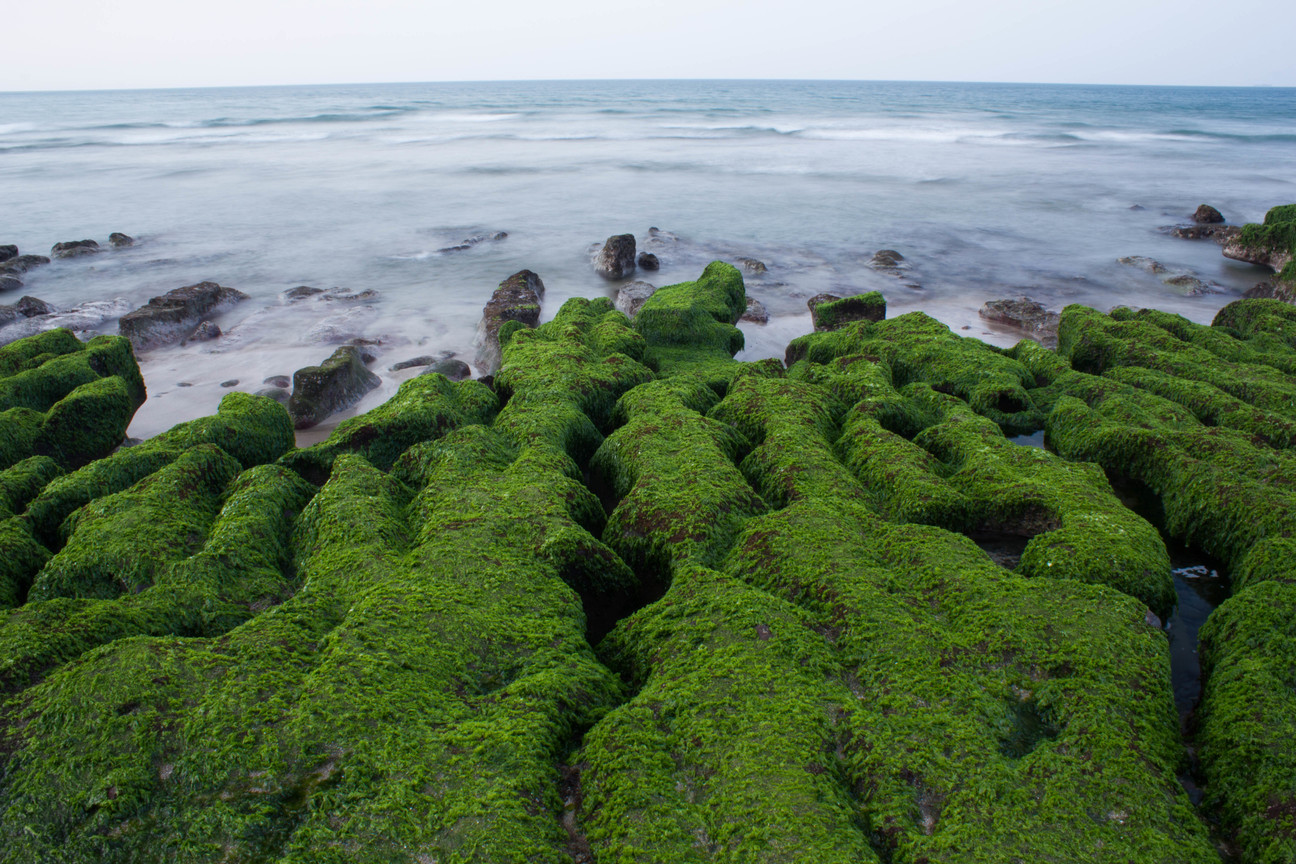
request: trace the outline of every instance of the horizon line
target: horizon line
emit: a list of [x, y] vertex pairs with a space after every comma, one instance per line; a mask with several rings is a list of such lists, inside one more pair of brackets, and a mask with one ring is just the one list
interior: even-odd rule
[[1296, 85], [1254, 84], [1151, 84], [1137, 83], [1053, 82], [922, 79], [826, 78], [767, 78], [749, 77], [727, 78], [672, 78], [668, 77], [604, 78], [587, 78], [477, 79], [463, 79], [391, 81], [350, 81], [244, 84], [219, 84], [119, 87], [45, 88], [21, 90], [0, 90], [0, 95], [9, 95], [152, 92], [195, 90], [273, 89], [277, 88], [504, 84], [637, 83], [818, 83], [976, 85], [1056, 87], [1089, 87], [1234, 90], [1239, 89], [1261, 89], [1284, 90], [1296, 89]]

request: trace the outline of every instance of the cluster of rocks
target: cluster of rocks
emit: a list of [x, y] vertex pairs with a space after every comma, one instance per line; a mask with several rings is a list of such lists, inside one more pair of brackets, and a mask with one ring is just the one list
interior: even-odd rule
[[1194, 225], [1172, 228], [1173, 235], [1189, 239], [1198, 239], [1209, 236], [1224, 246], [1223, 255], [1228, 258], [1271, 268], [1275, 276], [1257, 284], [1244, 295], [1250, 299], [1274, 299], [1289, 303], [1296, 302], [1296, 268], [1292, 265], [1296, 256], [1296, 204], [1272, 207], [1266, 214], [1262, 223], [1252, 223], [1242, 226], [1223, 225], [1223, 216], [1216, 209], [1203, 204], [1194, 215]]
[[248, 298], [243, 292], [208, 281], [178, 288], [158, 297], [151, 298], [147, 304], [122, 316], [119, 322], [119, 333], [131, 340], [138, 352], [178, 342], [188, 337], [203, 339], [220, 335], [218, 330], [213, 334], [210, 329], [200, 334], [195, 332], [206, 318]]
[[[14, 290], [23, 286], [21, 275], [36, 267], [51, 263], [51, 259], [73, 258], [97, 253], [101, 251], [99, 243], [92, 239], [54, 243], [49, 256], [33, 254], [20, 254], [17, 246], [13, 244], [0, 245], [0, 292]], [[114, 249], [134, 245], [134, 238], [119, 232], [115, 232], [109, 235], [109, 243]]]
[[[1179, 272], [1161, 279], [1162, 283], [1177, 289], [1184, 296], [1197, 296], [1222, 293], [1222, 289], [1205, 281], [1192, 272]], [[1144, 256], [1127, 256], [1117, 259], [1117, 263], [1141, 269], [1152, 275], [1161, 276], [1173, 271], [1157, 260]]]
[[483, 243], [501, 241], [508, 238], [508, 232], [500, 231], [473, 235], [456, 244], [436, 250], [436, 254], [449, 254], [468, 250]]

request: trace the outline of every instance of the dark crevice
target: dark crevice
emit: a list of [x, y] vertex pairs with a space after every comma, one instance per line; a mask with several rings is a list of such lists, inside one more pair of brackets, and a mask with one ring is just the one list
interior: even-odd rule
[[583, 794], [581, 782], [582, 772], [588, 766], [583, 763], [559, 765], [558, 795], [561, 803], [560, 823], [566, 836], [565, 850], [575, 864], [594, 864], [595, 858], [588, 839], [583, 832], [580, 822]]
[[1025, 549], [1031, 538], [1019, 533], [986, 530], [970, 531], [965, 535], [980, 547], [994, 563], [1007, 570], [1014, 570], [1019, 565]]
[[1012, 759], [1021, 759], [1032, 753], [1043, 741], [1056, 739], [1061, 731], [1050, 709], [1045, 706], [1040, 706], [1032, 697], [1009, 702], [1007, 706], [1011, 721], [1007, 733], [1000, 738], [999, 752]]

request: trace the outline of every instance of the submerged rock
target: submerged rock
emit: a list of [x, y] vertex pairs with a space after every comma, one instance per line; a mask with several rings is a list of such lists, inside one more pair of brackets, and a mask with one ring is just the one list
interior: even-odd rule
[[599, 275], [610, 280], [617, 280], [629, 277], [634, 273], [636, 266], [636, 248], [634, 234], [623, 234], [609, 237], [594, 259], [594, 266]]
[[1193, 222], [1200, 224], [1219, 224], [1225, 222], [1223, 215], [1217, 209], [1210, 205], [1201, 203], [1192, 216]]
[[1218, 289], [1210, 285], [1201, 279], [1190, 274], [1183, 274], [1171, 277], [1162, 280], [1164, 284], [1177, 288], [1185, 296], [1198, 296], [1208, 294], [1222, 293]]
[[770, 316], [764, 304], [749, 295], [746, 299], [746, 308], [740, 320], [751, 323], [764, 324], [768, 323]]
[[660, 263], [658, 257], [653, 253], [645, 251], [639, 253], [637, 257], [637, 266], [641, 269], [647, 271], [657, 271], [660, 267]]
[[1220, 244], [1224, 244], [1235, 238], [1241, 231], [1241, 227], [1221, 224], [1195, 224], [1191, 225], [1174, 226], [1168, 229], [1171, 235], [1183, 239], [1195, 240], [1202, 239], [1213, 239]]
[[506, 322], [515, 321], [528, 328], [534, 328], [539, 324], [540, 305], [544, 295], [544, 284], [538, 275], [529, 270], [522, 270], [500, 283], [483, 309], [483, 316], [478, 328], [477, 339], [478, 348], [477, 363], [488, 375], [498, 368], [501, 356], [499, 337], [500, 330]]
[[389, 367], [388, 371], [393, 372], [400, 371], [409, 368], [432, 365], [437, 362], [438, 358], [430, 355], [422, 355], [406, 360], [397, 362]]
[[208, 341], [216, 339], [223, 335], [221, 329], [214, 322], [208, 321], [203, 321], [190, 335], [187, 341]]
[[28, 296], [24, 296], [17, 303], [10, 305], [0, 305], [0, 329], [18, 319], [47, 315], [54, 311], [53, 307], [41, 300]]
[[266, 397], [286, 406], [291, 399], [291, 394], [289, 390], [275, 386], [258, 389], [255, 393], [255, 395]]
[[124, 315], [119, 322], [120, 334], [130, 339], [137, 350], [146, 350], [175, 342], [194, 330], [206, 315], [213, 314], [248, 298], [243, 292], [210, 281], [171, 290], [162, 296], [151, 298], [148, 304]]
[[12, 257], [0, 263], [0, 273], [21, 274], [42, 265], [49, 264], [51, 259], [47, 257], [39, 255], [25, 254]]
[[262, 383], [277, 388], [286, 388], [290, 387], [292, 380], [290, 376], [284, 375], [273, 375], [265, 378]]
[[324, 290], [308, 286], [298, 286], [293, 288], [285, 290], [281, 295], [285, 300], [291, 302], [303, 299], [324, 293]]
[[24, 283], [18, 276], [8, 273], [0, 273], [0, 292], [12, 291], [21, 288]]
[[444, 358], [432, 363], [429, 368], [419, 374], [424, 375], [439, 374], [455, 382], [462, 381], [470, 377], [472, 373], [468, 364], [461, 360], [454, 358]]
[[614, 307], [632, 319], [651, 295], [656, 291], [656, 287], [647, 282], [639, 281], [634, 281], [618, 287]]
[[110, 244], [115, 248], [123, 248], [133, 246], [135, 242], [135, 238], [120, 232], [113, 232], [108, 237]]
[[1117, 259], [1118, 263], [1129, 266], [1137, 267], [1151, 274], [1157, 274], [1168, 272], [1166, 267], [1156, 260], [1143, 256], [1128, 256]]
[[751, 274], [761, 274], [766, 273], [768, 269], [766, 265], [760, 260], [748, 257], [738, 257], [734, 259], [734, 263], [744, 271]]
[[904, 256], [896, 250], [884, 249], [874, 253], [870, 262], [872, 266], [880, 268], [893, 268], [898, 267], [901, 263], [906, 260]]
[[119, 317], [132, 307], [124, 297], [101, 301], [88, 301], [66, 309], [50, 311], [46, 313], [18, 319], [0, 329], [0, 345], [52, 329], [62, 328], [77, 332], [92, 331], [106, 322]]
[[95, 240], [86, 239], [77, 241], [69, 241], [57, 243], [51, 248], [51, 258], [69, 258], [98, 253], [100, 249], [99, 245]]
[[485, 242], [495, 242], [508, 238], [508, 233], [502, 232], [497, 232], [474, 235], [457, 244], [436, 250], [437, 254], [444, 254], [465, 251]]
[[816, 295], [806, 302], [810, 311], [815, 332], [835, 330], [853, 321], [867, 321], [876, 322], [884, 319], [886, 314], [886, 303], [882, 293], [874, 291], [865, 294], [842, 297], [827, 293]]
[[994, 300], [986, 302], [979, 311], [979, 315], [986, 320], [1021, 330], [1042, 341], [1055, 342], [1060, 317], [1058, 313], [1049, 311], [1041, 304], [1027, 297], [1022, 298]]
[[365, 367], [361, 350], [354, 346], [341, 346], [322, 364], [297, 370], [293, 377], [293, 389], [288, 409], [296, 429], [306, 429], [318, 424], [331, 415], [354, 405], [380, 384], [381, 379]]

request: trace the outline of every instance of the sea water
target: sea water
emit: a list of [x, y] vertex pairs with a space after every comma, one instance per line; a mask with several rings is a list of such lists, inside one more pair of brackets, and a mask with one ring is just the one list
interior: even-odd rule
[[[975, 313], [990, 298], [1029, 296], [1056, 310], [1067, 304], [1156, 306], [1202, 322], [1265, 276], [1264, 269], [1223, 259], [1217, 243], [1171, 238], [1164, 228], [1185, 222], [1199, 203], [1211, 203], [1235, 223], [1259, 220], [1269, 206], [1296, 201], [1296, 89], [1169, 88], [868, 82], [637, 81], [419, 84], [0, 94], [0, 242], [45, 255], [54, 243], [124, 232], [138, 238], [135, 247], [55, 262], [24, 274], [25, 286], [0, 303], [28, 294], [64, 308], [89, 301], [113, 301], [110, 311], [137, 306], [170, 289], [210, 279], [251, 296], [216, 318], [224, 337], [140, 354], [149, 396], [129, 432], [142, 438], [212, 410], [229, 389], [257, 391], [265, 378], [321, 362], [343, 341], [365, 339], [384, 383], [349, 414], [377, 405], [419, 369], [389, 373], [392, 362], [450, 351], [471, 363], [476, 323], [494, 285], [518, 269], [532, 268], [546, 284], [544, 315], [552, 318], [565, 298], [615, 293], [590, 267], [590, 248], [612, 234], [633, 233], [644, 243], [652, 226], [679, 239], [656, 244], [663, 268], [637, 276], [658, 285], [694, 278], [712, 258], [760, 260], [767, 271], [747, 274], [748, 292], [768, 306], [770, 324], [745, 324], [745, 360], [781, 355], [788, 340], [811, 329], [804, 301], [817, 292], [883, 291], [892, 315], [920, 308], [962, 333], [1007, 346], [1020, 335], [988, 327]], [[1207, 282], [1211, 292], [1187, 297], [1158, 276], [1116, 260], [1143, 255]], [[283, 292], [298, 285], [375, 292], [369, 299], [285, 301]], [[907, 266], [898, 276], [868, 266], [873, 251], [900, 250]], [[508, 235], [446, 252], [469, 238]], [[95, 330], [115, 333], [114, 311]]]

